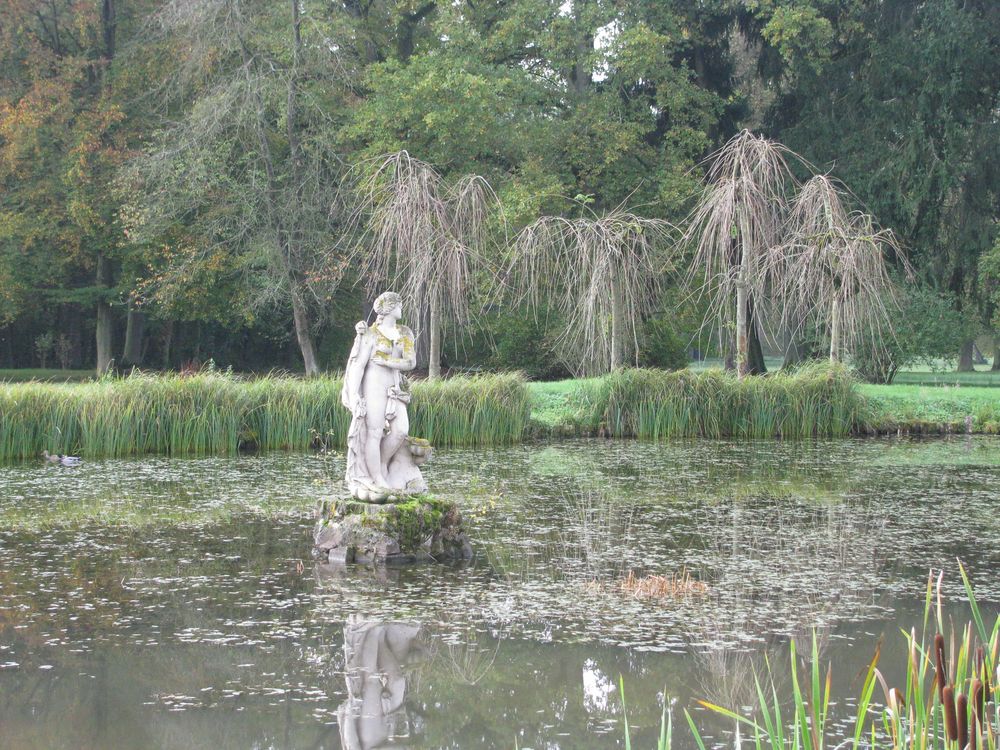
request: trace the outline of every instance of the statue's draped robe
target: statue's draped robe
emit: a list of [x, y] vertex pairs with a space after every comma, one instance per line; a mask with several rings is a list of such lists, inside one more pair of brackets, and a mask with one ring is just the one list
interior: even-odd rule
[[[359, 392], [354, 405], [347, 441], [347, 465], [345, 479], [349, 487], [364, 486], [374, 486], [375, 482], [369, 472], [365, 458], [367, 418], [367, 405], [363, 396], [363, 379], [376, 360], [397, 358], [411, 354], [414, 346], [414, 335], [407, 326], [399, 326], [399, 336], [394, 343], [374, 325], [356, 336], [347, 364], [347, 374], [354, 368], [363, 367], [363, 375], [357, 380]], [[383, 434], [388, 431], [388, 422], [395, 418], [399, 404], [409, 404], [410, 398], [406, 380], [399, 370], [393, 370], [393, 382], [387, 390], [386, 421]], [[345, 375], [341, 399], [345, 406], [352, 409], [352, 400], [349, 392], [350, 378]], [[360, 362], [366, 352], [370, 352], [366, 362]], [[394, 487], [391, 489], [404, 489], [404, 487]]]

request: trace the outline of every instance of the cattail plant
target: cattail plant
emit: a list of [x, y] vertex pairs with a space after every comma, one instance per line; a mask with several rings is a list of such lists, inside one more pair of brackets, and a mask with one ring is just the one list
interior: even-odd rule
[[[938, 584], [935, 618], [939, 631], [928, 644], [914, 629], [906, 635], [908, 651], [904, 689], [890, 688], [878, 667], [879, 650], [869, 665], [856, 706], [853, 736], [838, 738], [837, 747], [859, 750], [863, 748], [894, 750], [997, 750], [1000, 715], [981, 676], [994, 670], [1000, 645], [1000, 616], [988, 630], [964, 567], [960, 563], [959, 568], [973, 620], [959, 631], [953, 632], [950, 672], [946, 660], [940, 578]], [[812, 659], [812, 692], [801, 690], [796, 676], [795, 643], [791, 645], [794, 722], [793, 732], [787, 735], [780, 716], [785, 705], [773, 689], [775, 678], [771, 673], [772, 696], [761, 689], [766, 682], [757, 680], [759, 720], [701, 700], [701, 705], [752, 729], [756, 747], [774, 750], [821, 750], [824, 745], [829, 694], [820, 688], [818, 654], [814, 639]], [[933, 577], [928, 577], [924, 623], [930, 621], [933, 598]], [[875, 689], [881, 684], [887, 710], [876, 709]], [[699, 748], [705, 747], [690, 714], [685, 712]]]
[[944, 703], [944, 695], [943, 691], [948, 684], [948, 678], [946, 661], [945, 656], [945, 643], [943, 635], [939, 633], [934, 636], [935, 667], [936, 665], [935, 679], [940, 701]]

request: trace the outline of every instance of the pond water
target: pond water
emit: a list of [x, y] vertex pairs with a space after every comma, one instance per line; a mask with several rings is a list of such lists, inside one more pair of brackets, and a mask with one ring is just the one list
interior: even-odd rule
[[[424, 469], [434, 493], [459, 502], [471, 527], [477, 559], [461, 566], [428, 565], [396, 570], [316, 565], [311, 556], [312, 508], [317, 497], [336, 492], [344, 463], [338, 455], [274, 455], [219, 459], [148, 459], [86, 462], [76, 469], [28, 464], [0, 467], [0, 735], [8, 748], [584, 748], [624, 747], [621, 678], [634, 748], [654, 747], [664, 700], [673, 707], [675, 747], [694, 747], [681, 710], [688, 707], [706, 735], [724, 744], [732, 727], [695, 706], [699, 697], [734, 708], [753, 703], [753, 674], [768, 656], [786, 678], [791, 636], [805, 649], [814, 631], [825, 662], [833, 662], [835, 711], [845, 728], [853, 695], [880, 639], [889, 680], [903, 667], [900, 628], [920, 627], [928, 569], [943, 569], [946, 605], [957, 621], [968, 620], [955, 558], [965, 561], [988, 618], [996, 617], [1000, 594], [1000, 440], [976, 437], [929, 441], [851, 440], [799, 443], [681, 442], [661, 445], [585, 440], [496, 449], [439, 451]], [[639, 583], [654, 575], [672, 576], [678, 590], [660, 599], [634, 596], [621, 582]]]

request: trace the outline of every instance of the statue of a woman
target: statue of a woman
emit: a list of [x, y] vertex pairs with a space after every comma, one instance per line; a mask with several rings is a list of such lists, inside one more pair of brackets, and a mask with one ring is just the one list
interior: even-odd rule
[[408, 327], [398, 324], [401, 313], [401, 296], [394, 292], [384, 292], [374, 303], [375, 323], [370, 326], [362, 320], [355, 325], [356, 336], [347, 366], [341, 398], [353, 416], [348, 436], [346, 480], [352, 495], [360, 499], [382, 502], [392, 495], [425, 491], [426, 487], [418, 467], [426, 458], [429, 449], [425, 442], [408, 438], [409, 425], [407, 408], [410, 398], [407, 379], [401, 374], [416, 367], [414, 335]]

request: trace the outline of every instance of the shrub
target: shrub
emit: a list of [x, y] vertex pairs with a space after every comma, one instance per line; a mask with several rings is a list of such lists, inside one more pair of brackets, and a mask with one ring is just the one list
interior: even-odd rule
[[570, 377], [570, 371], [559, 359], [552, 344], [553, 328], [541, 311], [537, 317], [521, 308], [507, 311], [494, 311], [481, 318], [470, 340], [459, 346], [458, 352], [448, 350], [449, 360], [459, 368], [473, 370], [520, 371], [532, 380], [558, 380]]
[[889, 329], [877, 344], [867, 343], [856, 347], [852, 354], [853, 365], [862, 378], [873, 383], [891, 383], [899, 369], [921, 362], [958, 357], [961, 344], [975, 333], [974, 327], [956, 309], [954, 295], [939, 293], [925, 286], [913, 286], [906, 289], [906, 295], [898, 309], [892, 312]]
[[689, 362], [687, 340], [681, 333], [673, 320], [662, 314], [653, 317], [646, 321], [643, 327], [643, 337], [640, 348], [640, 363], [642, 367], [674, 370], [685, 369]]

